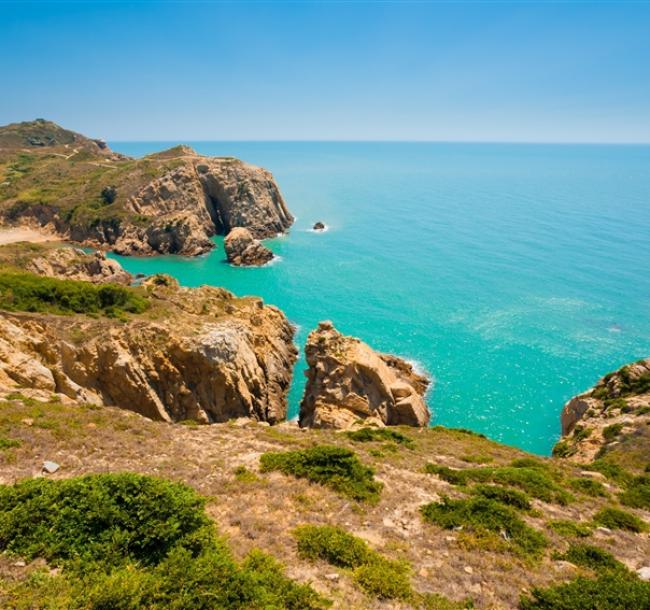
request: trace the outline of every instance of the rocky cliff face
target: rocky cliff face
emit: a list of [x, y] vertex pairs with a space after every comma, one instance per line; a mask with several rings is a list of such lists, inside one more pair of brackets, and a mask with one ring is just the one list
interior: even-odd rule
[[111, 283], [123, 285], [130, 285], [133, 279], [132, 275], [123, 269], [117, 261], [107, 258], [104, 252], [99, 251], [89, 254], [77, 248], [65, 247], [50, 248], [44, 247], [40, 249], [31, 249], [34, 254], [24, 265], [26, 270], [43, 276], [86, 281], [93, 283]]
[[274, 424], [286, 417], [287, 397], [296, 350], [292, 343], [293, 329], [280, 311], [255, 298], [239, 299], [223, 289], [204, 287], [197, 289], [180, 288], [170, 277], [154, 276], [141, 289], [152, 304], [146, 315], [134, 316], [125, 323], [108, 319], [0, 312], [0, 387], [4, 393], [27, 387], [42, 397], [55, 393], [80, 402], [119, 406], [157, 420], [176, 421], [191, 419], [203, 422], [222, 422], [234, 417], [249, 417]]
[[258, 240], [254, 239], [249, 230], [242, 227], [237, 227], [228, 233], [224, 241], [224, 248], [226, 252], [228, 262], [236, 266], [261, 266], [271, 261], [274, 257], [273, 253]]
[[[136, 160], [112, 154], [106, 146], [55, 126], [48, 128], [52, 135], [44, 138], [40, 124], [31, 123], [0, 128], [0, 175], [5, 174], [0, 186], [0, 211], [6, 223], [32, 224], [53, 230], [64, 238], [90, 245], [108, 247], [121, 254], [150, 255], [160, 253], [195, 255], [205, 253], [215, 246], [209, 238], [216, 234], [226, 234], [235, 227], [246, 227], [256, 239], [271, 237], [287, 230], [294, 222], [271, 173], [233, 158], [217, 158], [201, 156], [188, 147], [181, 146]], [[28, 155], [19, 144], [29, 137], [37, 138], [42, 144], [32, 146]]]
[[306, 390], [300, 407], [300, 426], [305, 427], [330, 428], [346, 428], [365, 420], [380, 425], [398, 425], [427, 426], [430, 416], [423, 396], [429, 383], [426, 378], [415, 373], [411, 365], [398, 357], [378, 353], [356, 338], [344, 336], [335, 329], [330, 322], [321, 322], [316, 330], [310, 332], [305, 349], [308, 366]]
[[632, 436], [637, 436], [637, 444], [641, 444], [641, 437], [647, 436], [646, 429], [650, 423], [650, 357], [625, 366], [618, 370], [605, 376], [591, 389], [573, 398], [566, 403], [561, 413], [562, 440], [554, 447], [554, 454], [561, 457], [569, 457], [575, 461], [587, 463], [613, 449]]

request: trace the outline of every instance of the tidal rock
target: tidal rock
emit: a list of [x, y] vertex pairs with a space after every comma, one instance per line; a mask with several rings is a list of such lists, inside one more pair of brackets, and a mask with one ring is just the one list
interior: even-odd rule
[[257, 239], [256, 240], [248, 229], [241, 227], [236, 227], [229, 232], [224, 241], [224, 246], [228, 262], [236, 266], [260, 266], [265, 264], [274, 258], [273, 253]]
[[321, 231], [325, 230], [326, 227], [324, 223], [319, 221], [313, 225], [313, 230], [316, 231]]
[[338, 428], [348, 428], [362, 421], [373, 420], [383, 425], [427, 426], [430, 416], [424, 397], [429, 381], [414, 371], [412, 366], [402, 359], [395, 356], [378, 353], [358, 339], [342, 335], [334, 327], [330, 321], [319, 323], [318, 328], [310, 333], [305, 349], [308, 366], [305, 394], [301, 403], [299, 421], [301, 427]]
[[142, 283], [152, 302], [148, 316], [133, 316], [126, 322], [105, 318], [0, 312], [0, 392], [33, 391], [49, 397], [52, 393], [83, 403], [116, 406], [131, 410], [153, 419], [168, 421], [196, 420], [204, 423], [221, 422], [240, 416], [273, 423], [286, 419], [287, 396], [296, 355], [292, 327], [281, 311], [256, 299], [238, 299], [226, 290], [211, 287], [183, 288], [166, 276], [153, 276]]

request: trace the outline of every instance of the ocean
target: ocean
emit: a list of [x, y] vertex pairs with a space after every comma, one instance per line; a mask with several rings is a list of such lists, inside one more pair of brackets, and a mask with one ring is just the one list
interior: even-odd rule
[[[281, 308], [298, 328], [296, 343], [302, 348], [307, 334], [321, 320], [330, 319], [342, 333], [357, 336], [376, 349], [396, 354], [416, 363], [435, 381], [428, 395], [432, 424], [468, 428], [504, 443], [540, 454], [549, 454], [560, 433], [559, 416], [565, 400], [593, 385], [602, 374], [650, 354], [650, 146], [431, 143], [245, 142], [186, 142], [202, 155], [235, 156], [272, 171], [296, 220], [289, 234], [266, 242], [281, 259], [261, 269], [233, 268], [226, 263], [221, 238], [214, 238], [218, 248], [204, 257], [116, 258], [132, 273], [168, 272], [186, 286], [221, 285], [239, 295], [256, 295]], [[113, 149], [136, 157], [169, 147], [179, 142], [112, 142]], [[304, 357], [301, 353], [290, 395], [290, 416], [296, 416], [304, 385]], [[321, 234], [310, 230], [315, 221], [323, 221], [329, 229]]]

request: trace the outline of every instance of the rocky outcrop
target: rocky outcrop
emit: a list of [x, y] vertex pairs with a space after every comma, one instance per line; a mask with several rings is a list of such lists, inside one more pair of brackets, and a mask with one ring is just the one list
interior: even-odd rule
[[570, 399], [564, 406], [561, 415], [562, 438], [553, 451], [555, 456], [572, 458], [576, 462], [587, 463], [619, 445], [625, 438], [644, 430], [650, 422], [650, 357], [625, 366], [620, 369], [605, 376], [591, 389]]
[[301, 403], [299, 423], [301, 427], [334, 428], [347, 428], [363, 421], [380, 425], [396, 425], [427, 426], [430, 416], [424, 397], [429, 381], [415, 372], [410, 364], [395, 356], [377, 353], [359, 339], [344, 336], [336, 330], [330, 322], [321, 322], [316, 330], [310, 332], [305, 349], [308, 366], [305, 393]]
[[238, 299], [223, 289], [204, 287], [197, 289], [180, 288], [169, 276], [154, 276], [141, 287], [151, 304], [147, 314], [132, 317], [125, 323], [112, 320], [38, 314], [0, 312], [0, 388], [5, 392], [28, 388], [43, 395], [58, 394], [79, 402], [118, 406], [158, 420], [177, 421], [192, 419], [204, 423], [224, 421], [242, 416], [272, 423], [285, 419], [292, 367], [296, 358], [292, 328], [281, 311], [255, 298]]
[[326, 229], [326, 225], [322, 222], [318, 221], [313, 226], [313, 230], [316, 231], [323, 231]]
[[77, 248], [61, 247], [59, 248], [43, 248], [42, 253], [35, 256], [25, 264], [25, 270], [44, 276], [87, 281], [94, 283], [112, 283], [124, 285], [129, 285], [133, 279], [132, 275], [123, 269], [117, 261], [107, 258], [104, 252], [99, 251], [89, 254]]
[[254, 239], [249, 230], [242, 227], [236, 227], [228, 233], [224, 241], [224, 246], [228, 262], [236, 266], [261, 266], [271, 261], [274, 257], [273, 253], [258, 240]]
[[9, 165], [20, 160], [21, 149], [16, 147], [27, 137], [44, 133], [51, 134], [34, 149], [28, 172], [13, 172], [0, 186], [0, 213], [7, 224], [27, 224], [52, 230], [63, 238], [93, 246], [108, 247], [121, 254], [138, 255], [168, 254], [199, 255], [215, 247], [211, 237], [217, 234], [227, 235], [234, 227], [245, 227], [256, 240], [271, 237], [288, 230], [293, 221], [273, 176], [267, 171], [236, 159], [201, 156], [188, 147], [180, 146], [136, 160], [112, 155], [106, 146], [45, 121], [43, 129], [38, 125], [27, 128], [22, 124], [0, 128], [0, 163]]

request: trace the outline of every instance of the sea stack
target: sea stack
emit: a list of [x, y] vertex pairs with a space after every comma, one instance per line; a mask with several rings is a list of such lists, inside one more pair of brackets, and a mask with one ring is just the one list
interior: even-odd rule
[[358, 424], [426, 426], [431, 418], [424, 398], [430, 380], [415, 372], [410, 364], [398, 357], [377, 352], [359, 339], [343, 335], [335, 329], [331, 322], [325, 320], [309, 335], [305, 349], [308, 366], [306, 390], [300, 407], [299, 423], [301, 427], [332, 428], [348, 428]]
[[274, 257], [273, 253], [257, 239], [256, 240], [248, 229], [241, 227], [237, 227], [228, 233], [224, 241], [224, 246], [226, 253], [228, 262], [236, 266], [261, 266], [271, 261]]
[[313, 225], [313, 230], [316, 231], [324, 231], [326, 227], [326, 226], [323, 222], [319, 221]]

